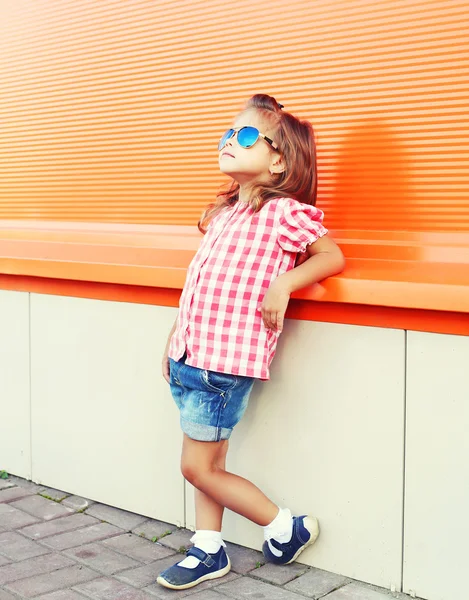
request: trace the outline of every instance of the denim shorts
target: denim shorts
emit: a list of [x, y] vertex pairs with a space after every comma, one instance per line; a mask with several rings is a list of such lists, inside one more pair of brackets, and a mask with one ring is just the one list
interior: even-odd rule
[[235, 425], [240, 421], [247, 407], [249, 396], [256, 378], [209, 371], [185, 364], [186, 354], [178, 361], [169, 358], [170, 368], [170, 387], [172, 395], [180, 411], [180, 421], [183, 432], [192, 439], [200, 441], [219, 441], [229, 438]]

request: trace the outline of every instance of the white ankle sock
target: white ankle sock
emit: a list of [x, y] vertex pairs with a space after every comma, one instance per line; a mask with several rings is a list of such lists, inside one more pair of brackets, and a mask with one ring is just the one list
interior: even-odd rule
[[291, 512], [288, 508], [279, 508], [279, 512], [273, 521], [268, 525], [264, 527], [264, 538], [268, 543], [270, 550], [276, 556], [281, 556], [282, 554], [280, 551], [273, 547], [269, 540], [273, 538], [280, 543], [284, 543], [290, 541], [293, 531], [293, 520]]
[[[221, 534], [221, 532], [209, 530], [196, 530], [195, 534], [191, 537], [190, 541], [198, 548], [208, 553], [213, 554], [219, 551], [221, 546], [226, 547], [226, 545], [223, 541]], [[177, 565], [188, 568], [194, 568], [198, 566], [200, 562], [200, 560], [193, 556], [188, 556]]]

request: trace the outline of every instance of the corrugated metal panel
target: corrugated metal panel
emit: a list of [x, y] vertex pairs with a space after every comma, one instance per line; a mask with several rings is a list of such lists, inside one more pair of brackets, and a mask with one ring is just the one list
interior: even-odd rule
[[328, 225], [334, 228], [439, 231], [469, 231], [469, 116], [469, 2], [450, 0], [315, 0], [265, 0], [225, 3], [218, 0], [129, 1], [115, 0], [63, 0], [59, 2], [7, 1], [0, 3], [0, 17], [3, 27], [0, 43], [0, 218], [19, 218], [146, 223], [194, 224], [222, 181], [217, 168], [216, 140], [249, 95], [261, 91], [274, 94], [290, 110], [312, 120], [318, 135], [320, 178], [319, 203], [326, 212]]

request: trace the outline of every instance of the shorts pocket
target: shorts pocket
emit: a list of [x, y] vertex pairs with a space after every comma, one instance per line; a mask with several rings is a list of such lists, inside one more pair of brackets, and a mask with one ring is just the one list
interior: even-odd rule
[[180, 369], [180, 365], [178, 368], [178, 363], [175, 361], [170, 357], [169, 356], [170, 376], [170, 384], [173, 385], [177, 385], [182, 387], [178, 377], [178, 373]]
[[238, 378], [236, 375], [223, 373], [207, 370], [201, 370], [201, 375], [202, 381], [210, 390], [223, 394], [228, 391], [232, 389], [236, 386], [238, 382]]

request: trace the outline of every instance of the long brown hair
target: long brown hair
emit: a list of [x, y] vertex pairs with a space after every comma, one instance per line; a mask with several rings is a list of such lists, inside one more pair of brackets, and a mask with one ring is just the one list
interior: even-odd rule
[[[271, 199], [275, 197], [290, 197], [306, 204], [315, 205], [317, 193], [317, 170], [316, 149], [314, 133], [312, 126], [308, 121], [302, 121], [290, 113], [282, 110], [276, 100], [271, 96], [263, 94], [256, 94], [247, 101], [245, 110], [254, 109], [264, 118], [269, 125], [269, 133], [277, 144], [284, 163], [285, 169], [282, 173], [272, 175], [271, 185], [259, 185], [253, 189], [249, 202], [252, 209], [257, 212]], [[225, 190], [219, 191], [215, 202], [210, 204], [202, 215], [198, 225], [200, 232], [206, 233], [210, 221], [225, 207], [234, 205], [238, 201], [239, 193], [239, 184], [233, 179]]]

